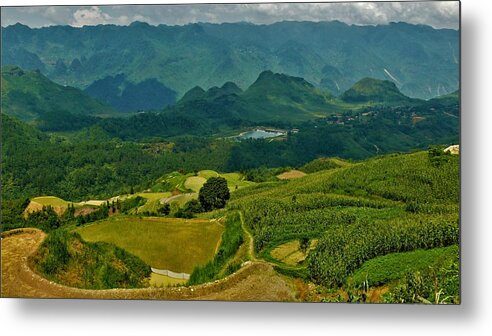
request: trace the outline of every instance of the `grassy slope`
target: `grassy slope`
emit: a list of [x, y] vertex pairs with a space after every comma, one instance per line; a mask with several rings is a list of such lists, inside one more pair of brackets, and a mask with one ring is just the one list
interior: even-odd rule
[[190, 273], [195, 266], [202, 265], [213, 258], [217, 244], [224, 228], [219, 224], [203, 220], [190, 220], [159, 218], [145, 218], [117, 216], [77, 229], [83, 238], [89, 241], [101, 241], [110, 242], [138, 256], [154, 268]]
[[113, 108], [103, 104], [91, 98], [78, 89], [66, 86], [59, 85], [53, 82], [38, 72], [34, 71], [26, 71], [14, 66], [2, 67], [2, 111], [8, 114], [15, 116], [24, 121], [33, 121], [37, 119], [42, 119], [54, 113], [59, 117], [65, 116], [70, 114], [77, 115], [108, 116], [117, 114]]

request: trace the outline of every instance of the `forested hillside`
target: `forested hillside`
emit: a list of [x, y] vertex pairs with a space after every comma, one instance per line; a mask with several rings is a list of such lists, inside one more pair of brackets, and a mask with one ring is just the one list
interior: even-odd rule
[[[404, 94], [412, 97], [429, 98], [456, 91], [458, 79], [458, 66], [457, 62], [459, 35], [456, 30], [432, 28], [428, 26], [400, 23], [372, 26], [357, 26], [335, 22], [280, 22], [268, 25], [257, 25], [246, 23], [227, 23], [221, 24], [199, 23], [181, 26], [151, 25], [138, 21], [128, 26], [101, 25], [78, 28], [67, 26], [56, 26], [34, 29], [18, 24], [2, 29], [2, 64], [16, 64], [26, 69], [38, 69], [57, 83], [85, 89], [96, 81], [112, 81], [118, 75], [124, 75], [127, 82], [138, 87], [150, 80], [158, 82], [163, 96], [172, 97], [171, 90], [176, 91], [178, 98], [196, 85], [207, 88], [232, 81], [244, 90], [251, 85], [262, 71], [270, 70], [304, 78], [309, 82], [336, 95], [341, 94], [361, 78], [370, 77], [395, 81]], [[151, 101], [153, 109], [165, 107], [169, 100], [153, 101], [154, 91], [140, 99], [137, 108], [141, 109]], [[114, 84], [101, 86], [103, 90], [98, 96], [106, 96], [109, 102], [120, 96], [114, 93]], [[124, 109], [129, 106], [117, 100], [115, 106]]]

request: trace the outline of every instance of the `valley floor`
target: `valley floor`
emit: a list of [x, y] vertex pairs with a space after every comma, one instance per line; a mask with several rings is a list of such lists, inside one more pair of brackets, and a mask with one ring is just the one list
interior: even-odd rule
[[293, 281], [288, 278], [278, 275], [269, 264], [262, 262], [252, 262], [243, 267], [239, 271], [224, 279], [207, 284], [187, 287], [93, 290], [87, 290], [64, 286], [50, 281], [42, 277], [33, 271], [29, 265], [29, 257], [35, 253], [46, 236], [45, 232], [35, 229], [19, 229], [4, 233], [2, 240], [2, 272], [1, 297], [34, 298], [79, 298], [102, 299], [146, 299], [169, 300], [211, 300], [256, 301], [296, 301], [297, 290]]

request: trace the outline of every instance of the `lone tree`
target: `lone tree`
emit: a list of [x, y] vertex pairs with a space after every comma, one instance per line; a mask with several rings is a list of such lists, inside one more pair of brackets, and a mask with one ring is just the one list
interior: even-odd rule
[[230, 199], [230, 194], [226, 179], [222, 177], [210, 177], [205, 183], [199, 192], [199, 200], [204, 210], [208, 211], [225, 207], [226, 201]]

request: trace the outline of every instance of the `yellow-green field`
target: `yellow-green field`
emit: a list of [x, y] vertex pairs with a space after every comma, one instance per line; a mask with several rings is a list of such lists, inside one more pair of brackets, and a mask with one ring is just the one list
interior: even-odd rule
[[215, 171], [211, 170], [202, 170], [198, 172], [198, 176], [203, 178], [208, 179], [211, 177], [218, 177], [221, 175]]
[[277, 260], [282, 262], [288, 265], [296, 265], [304, 261], [308, 254], [310, 250], [314, 249], [317, 243], [317, 239], [310, 241], [310, 245], [305, 254], [300, 249], [300, 244], [298, 240], [291, 241], [278, 246], [271, 251], [270, 255]]
[[195, 192], [199, 192], [199, 191], [204, 184], [207, 180], [206, 178], [199, 176], [192, 176], [187, 178], [184, 184], [185, 188], [189, 189]]
[[230, 191], [234, 191], [234, 190], [253, 185], [255, 184], [255, 182], [244, 180], [244, 178], [242, 174], [238, 173], [225, 173], [220, 175], [225, 178], [227, 181]]
[[298, 170], [291, 170], [278, 175], [276, 177], [282, 180], [294, 179], [303, 177], [307, 174], [303, 172]]
[[157, 212], [161, 204], [160, 200], [163, 199], [167, 198], [171, 196], [171, 192], [150, 193], [144, 192], [142, 193], [138, 193], [137, 195], [147, 199], [147, 201], [144, 205], [140, 206], [137, 210], [137, 213], [142, 213], [147, 211], [152, 213], [153, 212]]
[[67, 207], [69, 203], [69, 202], [66, 201], [60, 198], [53, 196], [39, 196], [41, 197], [36, 197], [31, 199], [32, 202], [35, 202], [45, 206], [49, 205], [52, 206]]
[[176, 204], [180, 207], [184, 206], [187, 202], [193, 199], [198, 199], [198, 193], [183, 193], [185, 194], [180, 194], [167, 198], [165, 202], [169, 203], [170, 204]]
[[168, 287], [186, 284], [187, 280], [185, 279], [177, 279], [173, 278], [163, 275], [155, 273], [152, 273], [149, 282], [150, 285], [154, 287]]
[[112, 243], [138, 256], [152, 267], [177, 272], [191, 273], [195, 266], [202, 265], [213, 259], [218, 244], [224, 228], [222, 224], [202, 219], [182, 219], [149, 217], [143, 218], [127, 216], [116, 216], [76, 229], [86, 241], [103, 241]]

